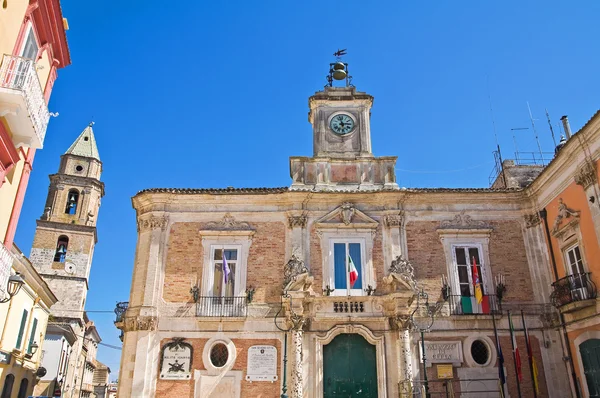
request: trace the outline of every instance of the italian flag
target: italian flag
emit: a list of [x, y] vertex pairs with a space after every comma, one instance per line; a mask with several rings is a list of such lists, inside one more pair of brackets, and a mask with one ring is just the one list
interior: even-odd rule
[[350, 288], [352, 288], [358, 278], [358, 271], [350, 255], [348, 253], [348, 269], [350, 284]]
[[509, 318], [510, 330], [512, 340], [513, 352], [515, 363], [517, 375], [519, 381], [522, 381], [521, 360], [520, 355], [517, 344], [514, 328], [513, 324], [512, 319], [509, 311], [508, 318]]

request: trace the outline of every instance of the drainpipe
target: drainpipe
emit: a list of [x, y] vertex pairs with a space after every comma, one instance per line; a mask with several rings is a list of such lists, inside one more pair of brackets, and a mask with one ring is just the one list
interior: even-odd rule
[[[576, 376], [570, 342], [569, 339], [563, 314], [559, 311], [559, 317], [562, 328], [563, 334], [564, 339], [566, 343], [567, 355], [569, 359], [570, 369], [576, 397], [580, 398], [581, 396], [579, 389], [578, 381]], [[549, 228], [547, 218], [547, 212], [545, 208], [544, 208], [538, 212], [544, 223], [545, 231], [548, 243], [555, 281], [559, 280], [555, 256], [554, 255], [552, 242]]]

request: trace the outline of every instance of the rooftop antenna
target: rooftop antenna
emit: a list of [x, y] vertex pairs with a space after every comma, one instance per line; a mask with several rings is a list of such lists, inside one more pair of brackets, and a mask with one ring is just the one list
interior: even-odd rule
[[553, 129], [551, 122], [551, 120], [548, 112], [546, 108], [545, 110], [545, 114], [546, 112], [547, 119], [551, 133], [554, 145], [555, 148], [557, 144], [556, 145], [555, 137]]
[[529, 102], [527, 102], [528, 109], [532, 126], [534, 133], [536, 141], [541, 158], [542, 164], [545, 164], [543, 154], [539, 140], [537, 132], [532, 114], [530, 107]]
[[[504, 184], [504, 188], [507, 188], [507, 182], [502, 158], [501, 151], [498, 140], [493, 109], [490, 91], [489, 88], [489, 80], [487, 76], [486, 77], [487, 89], [488, 93], [488, 97], [490, 108], [490, 112], [492, 121], [493, 129], [495, 140], [497, 147], [497, 154], [498, 158], [497, 160], [500, 164], [499, 168], [502, 175]], [[498, 165], [496, 165], [496, 170], [498, 169]]]
[[339, 49], [332, 54], [336, 57], [336, 62], [330, 63], [330, 67], [329, 74], [326, 78], [328, 83], [325, 87], [333, 87], [333, 80], [339, 80], [337, 81], [345, 80], [346, 87], [352, 87], [352, 76], [349, 75], [348, 68], [348, 63], [342, 62], [342, 56], [347, 55], [347, 49]]
[[516, 138], [515, 131], [526, 130], [528, 130], [528, 128], [522, 127], [518, 128], [511, 128], [511, 130], [513, 133], [513, 141], [515, 149], [515, 159], [517, 162], [518, 165], [519, 163], [519, 153]]

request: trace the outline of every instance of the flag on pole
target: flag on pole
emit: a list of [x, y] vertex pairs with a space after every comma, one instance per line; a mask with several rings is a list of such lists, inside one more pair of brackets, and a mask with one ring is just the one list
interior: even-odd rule
[[358, 278], [358, 271], [349, 253], [348, 256], [348, 268], [350, 283], [350, 287], [352, 288]]
[[528, 359], [531, 367], [532, 378], [536, 396], [540, 393], [539, 389], [538, 376], [538, 372], [536, 363], [533, 355], [531, 342], [525, 322], [523, 311], [521, 310], [522, 321], [523, 325], [526, 342], [527, 348]]
[[476, 261], [474, 255], [473, 258], [473, 269], [472, 271], [473, 281], [475, 296], [477, 303], [477, 304], [481, 304], [483, 299], [483, 295], [482, 291], [480, 278], [478, 272]]
[[225, 254], [225, 250], [223, 250], [223, 272], [225, 285], [227, 285], [229, 281], [230, 269], [227, 263], [226, 257]]
[[518, 381], [522, 381], [521, 359], [520, 356], [515, 335], [514, 328], [510, 312], [509, 310], [508, 316], [513, 349], [513, 354], [515, 362], [515, 365]]
[[494, 332], [496, 339], [496, 345], [498, 356], [498, 375], [499, 383], [500, 397], [503, 398], [505, 397], [505, 392], [504, 394], [505, 389], [504, 387], [506, 383], [506, 377], [504, 371], [504, 359], [501, 346], [497, 332], [495, 318], [492, 318], [493, 322]]

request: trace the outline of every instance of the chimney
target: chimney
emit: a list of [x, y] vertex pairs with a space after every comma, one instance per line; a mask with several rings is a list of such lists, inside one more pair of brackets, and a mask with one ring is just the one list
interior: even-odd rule
[[567, 140], [571, 138], [572, 135], [567, 115], [563, 116], [562, 116], [560, 120], [562, 121], [566, 137]]

